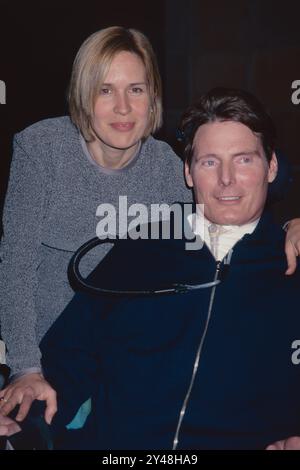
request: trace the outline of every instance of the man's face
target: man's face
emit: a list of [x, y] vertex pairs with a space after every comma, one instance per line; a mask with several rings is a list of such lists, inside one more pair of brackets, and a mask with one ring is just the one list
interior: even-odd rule
[[207, 219], [214, 223], [226, 225], [242, 225], [256, 220], [262, 213], [265, 203], [267, 193], [268, 183], [275, 179], [277, 171], [277, 161], [274, 153], [269, 165], [265, 156], [260, 137], [253, 133], [251, 129], [240, 123], [229, 121], [221, 122], [217, 121], [200, 126], [195, 135], [193, 146], [193, 155], [190, 167], [186, 164], [185, 169], [187, 184], [193, 187], [196, 203], [204, 205], [204, 212]]

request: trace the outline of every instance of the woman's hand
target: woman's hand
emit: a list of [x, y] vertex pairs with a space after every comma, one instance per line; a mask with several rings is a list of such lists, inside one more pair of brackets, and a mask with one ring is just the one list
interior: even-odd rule
[[10, 436], [20, 431], [21, 431], [21, 429], [19, 425], [12, 419], [8, 417], [1, 414], [0, 415], [0, 436]]
[[286, 256], [287, 258], [288, 268], [285, 274], [290, 275], [294, 273], [296, 269], [297, 263], [296, 257], [300, 255], [300, 218], [291, 220], [288, 225], [288, 229], [286, 237], [285, 250]]
[[36, 373], [32, 373], [20, 377], [11, 383], [4, 389], [0, 391], [0, 414], [6, 416], [18, 405], [20, 405], [16, 419], [18, 421], [22, 421], [27, 415], [34, 400], [46, 401], [45, 419], [48, 424], [51, 424], [52, 419], [57, 410], [56, 392], [44, 378], [42, 374]]
[[300, 448], [300, 437], [298, 436], [294, 436], [283, 440], [278, 441], [270, 445], [265, 449], [267, 450], [299, 450]]

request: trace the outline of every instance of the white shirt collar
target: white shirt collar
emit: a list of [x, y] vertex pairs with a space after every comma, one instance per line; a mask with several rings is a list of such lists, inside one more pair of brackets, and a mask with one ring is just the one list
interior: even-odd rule
[[188, 215], [188, 221], [194, 233], [201, 237], [210, 250], [212, 252], [211, 239], [209, 232], [209, 227], [212, 225], [216, 225], [221, 229], [218, 236], [217, 253], [212, 253], [217, 261], [218, 260], [222, 260], [238, 241], [246, 234], [251, 234], [255, 229], [259, 221], [259, 218], [252, 222], [240, 226], [236, 225], [221, 225], [213, 224], [200, 212]]

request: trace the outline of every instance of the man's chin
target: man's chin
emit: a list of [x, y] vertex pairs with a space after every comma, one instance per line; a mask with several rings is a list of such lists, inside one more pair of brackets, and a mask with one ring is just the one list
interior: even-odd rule
[[225, 215], [217, 215], [211, 214], [213, 215], [206, 215], [206, 218], [211, 222], [218, 225], [235, 225], [237, 226], [242, 225], [247, 223], [244, 217], [240, 217], [236, 215], [231, 214]]

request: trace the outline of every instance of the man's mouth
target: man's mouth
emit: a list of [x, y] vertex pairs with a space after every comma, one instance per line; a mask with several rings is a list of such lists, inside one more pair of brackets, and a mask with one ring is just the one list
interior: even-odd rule
[[242, 198], [240, 197], [242, 196], [220, 196], [222, 197], [217, 197], [218, 200], [223, 201], [236, 201]]

